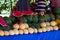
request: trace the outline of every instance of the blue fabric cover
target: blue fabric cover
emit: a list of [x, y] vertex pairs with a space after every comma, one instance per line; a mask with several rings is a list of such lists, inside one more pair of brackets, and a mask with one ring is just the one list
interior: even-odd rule
[[60, 40], [60, 30], [56, 31], [54, 31], [42, 33], [34, 34], [22, 35], [9, 36], [5, 36], [1, 37], [0, 35], [0, 40]]

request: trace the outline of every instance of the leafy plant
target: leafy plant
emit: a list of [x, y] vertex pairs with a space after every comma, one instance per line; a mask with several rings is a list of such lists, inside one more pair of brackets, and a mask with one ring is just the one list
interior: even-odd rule
[[11, 10], [16, 4], [18, 0], [0, 0], [0, 13], [3, 14], [7, 14], [11, 12]]

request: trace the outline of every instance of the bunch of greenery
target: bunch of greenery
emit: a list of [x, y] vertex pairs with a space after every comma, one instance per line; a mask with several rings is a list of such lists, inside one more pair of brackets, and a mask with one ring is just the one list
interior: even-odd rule
[[0, 0], [0, 14], [8, 14], [12, 11], [11, 10], [16, 4], [18, 0]]

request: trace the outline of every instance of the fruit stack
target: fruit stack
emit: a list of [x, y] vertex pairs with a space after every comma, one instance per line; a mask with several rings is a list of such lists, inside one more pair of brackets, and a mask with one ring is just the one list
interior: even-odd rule
[[[41, 14], [34, 12], [30, 10], [31, 11], [26, 11], [18, 12], [20, 11], [15, 11], [9, 16], [11, 17], [2, 17], [2, 18], [7, 24], [8, 26], [7, 27], [3, 27], [3, 25], [1, 25], [0, 26], [0, 36], [7, 36], [12, 35], [25, 34], [29, 34], [38, 33], [47, 32], [55, 30], [59, 30], [60, 28], [60, 9], [59, 8], [55, 8], [53, 12], [51, 13], [45, 14]], [[2, 24], [1, 22], [3, 22], [2, 19], [1, 21], [0, 24]], [[14, 5], [13, 3], [12, 7]], [[6, 4], [7, 5], [9, 2]], [[1, 7], [0, 6], [0, 8], [1, 8]], [[6, 13], [7, 13], [7, 12], [6, 11]], [[6, 23], [3, 23], [4, 24]]]
[[[60, 20], [55, 18], [57, 17], [51, 13], [52, 14], [46, 14], [42, 15], [35, 12], [30, 11], [27, 11], [23, 12], [18, 12], [12, 13], [14, 14], [9, 17], [10, 18], [6, 17], [2, 18], [5, 20], [8, 25], [8, 27], [4, 27], [0, 26], [0, 36], [5, 36], [12, 35], [25, 34], [29, 34], [38, 33], [47, 32], [55, 30], [58, 30], [60, 27]], [[17, 15], [17, 13], [18, 13], [18, 14]], [[22, 13], [22, 14], [21, 15], [21, 13]], [[7, 19], [8, 19], [8, 20], [7, 21]]]

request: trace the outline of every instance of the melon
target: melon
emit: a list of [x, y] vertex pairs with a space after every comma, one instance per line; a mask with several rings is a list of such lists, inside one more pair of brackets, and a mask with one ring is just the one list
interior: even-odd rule
[[23, 30], [19, 30], [19, 34], [23, 34]]
[[0, 25], [4, 27], [7, 27], [8, 26], [5, 20], [1, 17], [0, 18]]
[[54, 21], [55, 20], [55, 16], [53, 14], [49, 14], [50, 17], [50, 21]]
[[7, 36], [9, 36], [9, 32], [8, 31], [4, 31], [4, 35]]
[[23, 17], [20, 17], [20, 19], [23, 23], [27, 23], [27, 18], [25, 16], [21, 16]]
[[44, 16], [40, 15], [38, 15], [38, 22], [40, 23], [45, 22], [45, 20]]
[[13, 14], [13, 16], [18, 17], [23, 16], [23, 13], [18, 11], [14, 11]]
[[38, 23], [38, 16], [37, 15], [33, 15], [32, 20], [33, 18], [32, 22], [34, 23]]
[[0, 30], [0, 36], [4, 36], [4, 31]]
[[29, 33], [27, 29], [25, 29], [23, 30], [24, 34], [28, 34]]
[[56, 8], [52, 11], [56, 14], [59, 14], [60, 16], [60, 8]]

